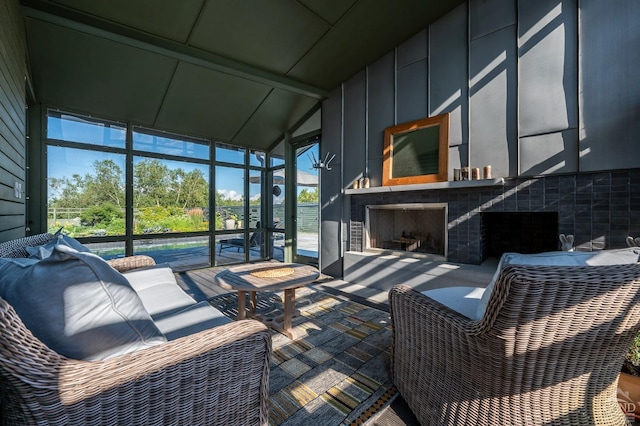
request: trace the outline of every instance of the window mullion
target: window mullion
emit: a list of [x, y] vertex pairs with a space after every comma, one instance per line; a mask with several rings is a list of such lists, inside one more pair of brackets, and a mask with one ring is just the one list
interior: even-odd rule
[[125, 233], [126, 237], [125, 246], [125, 255], [130, 256], [134, 254], [133, 240], [134, 226], [133, 201], [133, 183], [134, 179], [133, 164], [133, 128], [130, 122], [127, 123], [126, 142], [125, 146], [126, 150], [125, 199], [126, 210], [125, 213]]

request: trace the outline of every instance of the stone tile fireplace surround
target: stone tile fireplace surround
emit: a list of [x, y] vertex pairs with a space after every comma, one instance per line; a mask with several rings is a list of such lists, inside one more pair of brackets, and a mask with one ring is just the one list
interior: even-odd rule
[[[365, 223], [367, 206], [410, 203], [447, 203], [447, 260], [451, 262], [479, 264], [489, 256], [488, 220], [483, 218], [483, 213], [509, 212], [530, 213], [545, 212], [557, 214], [557, 228], [548, 233], [556, 237], [554, 250], [560, 248], [557, 234], [574, 234], [576, 250], [594, 250], [626, 247], [626, 236], [640, 236], [640, 168], [607, 172], [587, 173], [521, 178], [505, 178], [503, 184], [488, 180], [487, 186], [464, 186], [465, 182], [454, 182], [458, 185], [425, 185], [414, 191], [408, 185], [399, 191], [353, 190], [346, 191], [350, 197], [349, 250], [357, 252], [365, 251]], [[518, 251], [518, 246], [510, 250], [507, 243], [503, 248], [507, 251]], [[474, 181], [473, 185], [482, 185], [482, 181]], [[540, 230], [530, 229], [534, 234]], [[522, 230], [513, 230], [516, 235]]]

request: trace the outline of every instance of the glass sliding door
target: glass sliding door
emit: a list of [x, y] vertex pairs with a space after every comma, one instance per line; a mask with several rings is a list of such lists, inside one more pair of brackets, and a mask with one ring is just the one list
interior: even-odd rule
[[133, 253], [149, 255], [158, 263], [168, 263], [175, 269], [187, 269], [210, 265], [209, 208], [210, 167], [208, 163], [210, 152], [208, 142], [146, 128], [134, 126], [132, 142], [133, 152], [132, 160], [133, 170], [132, 182], [133, 246]]
[[294, 262], [317, 264], [319, 257], [319, 169], [313, 168], [313, 163], [319, 159], [319, 136], [306, 140], [296, 147], [296, 157], [295, 161], [296, 169], [296, 189], [295, 212], [296, 218], [294, 239], [295, 243]]

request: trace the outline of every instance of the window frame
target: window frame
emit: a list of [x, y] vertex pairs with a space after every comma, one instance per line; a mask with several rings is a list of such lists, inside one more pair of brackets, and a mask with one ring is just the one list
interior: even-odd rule
[[[47, 106], [43, 106], [41, 112], [42, 118], [40, 143], [42, 147], [43, 159], [39, 167], [44, 183], [43, 189], [48, 189], [48, 159], [46, 155], [49, 146], [54, 146], [125, 155], [125, 195], [126, 199], [125, 220], [125, 234], [121, 236], [94, 236], [77, 238], [83, 243], [124, 242], [126, 256], [133, 255], [137, 244], [142, 240], [158, 238], [167, 239], [173, 238], [177, 239], [195, 236], [207, 236], [209, 240], [209, 266], [219, 266], [215, 242], [217, 236], [234, 233], [242, 233], [246, 248], [252, 232], [267, 232], [265, 225], [266, 208], [265, 182], [262, 178], [260, 193], [260, 228], [251, 227], [246, 221], [252, 207], [249, 200], [250, 194], [249, 176], [257, 170], [263, 178], [267, 175], [269, 153], [245, 147], [238, 147], [223, 142], [156, 129], [129, 121], [100, 118], [89, 114]], [[208, 166], [209, 170], [209, 204], [210, 218], [208, 230], [200, 231], [142, 234], [133, 234], [133, 160], [137, 157], [173, 161], [194, 163]], [[48, 138], [49, 112], [74, 116], [92, 121], [113, 123], [124, 126], [126, 133], [124, 148]], [[243, 209], [246, 223], [241, 230], [215, 230], [215, 219], [216, 205], [214, 195], [218, 188], [215, 173], [217, 165], [242, 169], [244, 178], [244, 198]], [[165, 135], [171, 138], [181, 138], [186, 142], [207, 143], [209, 150], [208, 159], [134, 149], [133, 132], [140, 129], [160, 136]], [[243, 164], [217, 161], [216, 148], [230, 148], [243, 150]], [[226, 264], [239, 264], [259, 260], [269, 260], [269, 255], [262, 255], [257, 259], [247, 249], [243, 260]], [[41, 213], [44, 218], [42, 223], [44, 228], [48, 228], [48, 191], [43, 196], [45, 209]], [[251, 161], [250, 156], [257, 152], [264, 154], [265, 162], [261, 167]], [[262, 253], [270, 253], [269, 249], [265, 248]]]

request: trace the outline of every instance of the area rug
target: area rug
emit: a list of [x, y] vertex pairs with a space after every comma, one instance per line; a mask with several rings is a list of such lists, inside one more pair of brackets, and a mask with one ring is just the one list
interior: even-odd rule
[[[296, 290], [296, 307], [301, 314], [293, 319], [293, 325], [300, 337], [293, 341], [272, 329], [273, 354], [271, 359], [269, 425], [298, 425], [363, 425], [386, 407], [398, 393], [389, 378], [390, 343], [391, 335], [389, 313], [340, 297], [306, 287]], [[282, 293], [266, 293], [258, 293], [257, 311], [263, 315], [278, 315], [283, 311]], [[212, 297], [208, 302], [234, 320], [237, 315], [237, 292]]]

